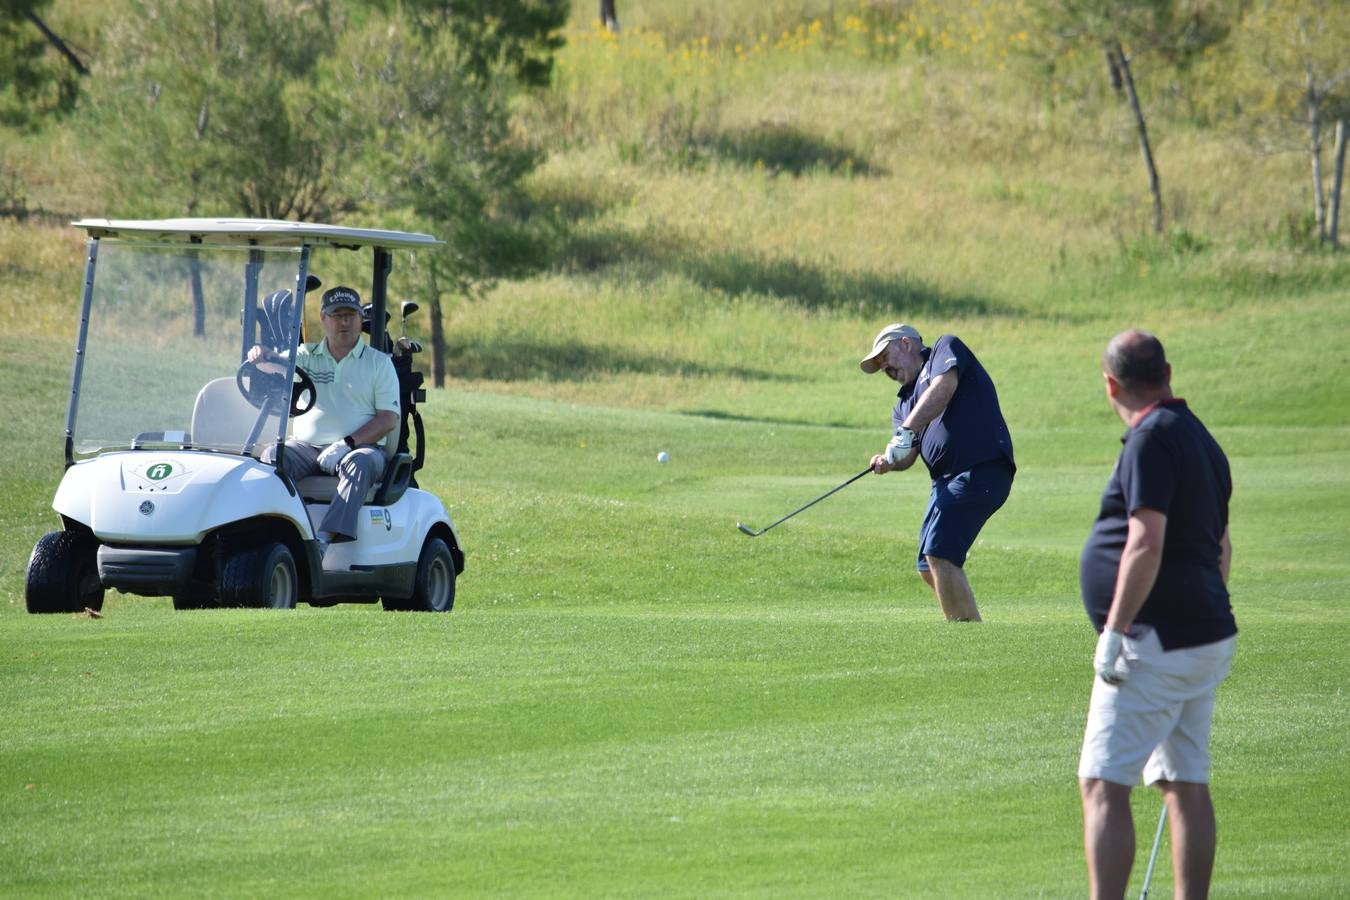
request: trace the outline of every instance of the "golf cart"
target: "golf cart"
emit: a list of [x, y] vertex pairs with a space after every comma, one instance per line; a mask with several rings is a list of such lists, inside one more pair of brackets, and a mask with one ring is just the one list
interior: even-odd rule
[[[430, 235], [278, 221], [190, 219], [144, 221], [88, 219], [73, 223], [88, 233], [85, 279], [65, 436], [66, 470], [52, 502], [63, 529], [43, 536], [34, 548], [27, 570], [26, 599], [30, 613], [100, 610], [106, 588], [147, 596], [171, 596], [176, 609], [230, 606], [274, 608], [379, 601], [389, 610], [450, 611], [465, 558], [453, 525], [440, 499], [416, 486], [415, 472], [424, 457], [421, 422], [414, 406], [425, 397], [407, 356], [420, 345], [386, 335], [388, 282], [394, 250], [431, 250], [442, 243]], [[393, 354], [400, 381], [401, 425], [386, 438], [387, 471], [365, 498], [355, 540], [322, 549], [314, 534], [336, 490], [336, 477], [291, 478], [279, 451], [292, 419], [310, 412], [317, 397], [312, 379], [295, 362], [304, 337], [306, 296], [321, 284], [310, 272], [314, 250], [334, 269], [352, 270], [347, 250], [373, 252], [372, 280], [367, 287], [370, 345]], [[261, 367], [247, 358], [256, 345], [286, 364]], [[417, 452], [409, 452], [409, 416], [416, 426]], [[405, 300], [404, 316], [417, 305]]]

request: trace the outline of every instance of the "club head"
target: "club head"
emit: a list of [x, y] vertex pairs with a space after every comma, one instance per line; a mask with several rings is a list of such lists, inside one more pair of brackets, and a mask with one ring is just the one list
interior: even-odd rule
[[322, 280], [313, 274], [307, 274], [305, 289], [306, 293], [312, 293], [322, 286]]
[[417, 302], [409, 300], [405, 300], [400, 303], [401, 316], [406, 319], [410, 315], [418, 311], [420, 307]]
[[[371, 326], [371, 317], [373, 310], [373, 303], [362, 304], [362, 331], [369, 335]], [[391, 318], [390, 314], [386, 311], [384, 318], [386, 328]]]
[[747, 536], [754, 537], [758, 536], [763, 532], [758, 532], [752, 529], [743, 523], [737, 522], [737, 529]]

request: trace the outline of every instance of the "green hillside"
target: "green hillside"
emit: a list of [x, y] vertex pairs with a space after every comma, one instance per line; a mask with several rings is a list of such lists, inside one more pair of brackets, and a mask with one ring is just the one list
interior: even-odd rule
[[[1018, 3], [910, 4], [971, 27], [925, 43], [863, 14], [886, 4], [698, 2], [639, 8], [620, 0], [617, 38], [592, 26], [593, 4], [577, 2], [551, 90], [516, 99], [516, 127], [546, 153], [527, 185], [529, 211], [547, 234], [520, 272], [446, 308], [449, 383], [424, 405], [430, 445], [423, 485], [444, 498], [469, 555], [450, 616], [385, 615], [378, 607], [174, 613], [168, 599], [109, 594], [102, 619], [24, 613], [24, 571], [33, 542], [59, 524], [49, 505], [58, 480], [84, 245], [69, 218], [107, 214], [114, 191], [72, 122], [3, 136], [0, 158], [28, 214], [0, 218], [0, 372], [12, 409], [0, 446], [0, 894], [19, 896], [771, 896], [1076, 897], [1086, 889], [1075, 767], [1090, 684], [1093, 635], [1078, 600], [1077, 561], [1122, 432], [1103, 396], [1099, 354], [1111, 335], [1131, 325], [1153, 329], [1167, 345], [1177, 390], [1212, 428], [1234, 464], [1232, 601], [1241, 631], [1237, 661], [1215, 709], [1213, 788], [1220, 830], [1215, 897], [1326, 897], [1350, 895], [1346, 829], [1350, 559], [1350, 312], [1346, 257], [1298, 238], [1308, 194], [1305, 156], [1258, 154], [1141, 70], [1171, 224], [1162, 238], [1149, 235], [1146, 186], [1126, 108], [1085, 74], [1055, 86], [1039, 81], [1006, 17]], [[964, 338], [995, 378], [1020, 462], [1011, 500], [984, 531], [967, 566], [986, 624], [947, 626], [912, 570], [927, 481], [917, 472], [867, 478], [755, 541], [736, 533], [737, 520], [763, 526], [859, 471], [887, 440], [894, 386], [856, 367], [878, 327], [895, 320]], [[51, 22], [93, 44], [116, 7], [57, 0]], [[1137, 892], [1159, 799], [1136, 791]], [[1171, 891], [1171, 873], [1160, 863], [1151, 892]]]

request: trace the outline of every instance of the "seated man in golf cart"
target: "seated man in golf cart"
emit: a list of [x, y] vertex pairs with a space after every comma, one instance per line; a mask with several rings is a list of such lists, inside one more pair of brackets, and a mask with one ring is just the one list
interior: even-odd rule
[[[320, 473], [338, 476], [337, 491], [315, 535], [325, 551], [330, 543], [355, 540], [358, 512], [369, 488], [381, 479], [387, 458], [380, 443], [400, 422], [399, 384], [391, 358], [361, 341], [362, 311], [359, 294], [351, 287], [337, 286], [322, 294], [321, 319], [325, 339], [317, 344], [299, 346], [296, 365], [314, 381], [316, 396], [313, 410], [292, 420], [292, 435], [285, 443], [284, 471], [297, 480]], [[268, 367], [276, 355], [259, 345], [249, 351], [249, 360]], [[274, 448], [265, 450], [263, 460], [270, 463]]]

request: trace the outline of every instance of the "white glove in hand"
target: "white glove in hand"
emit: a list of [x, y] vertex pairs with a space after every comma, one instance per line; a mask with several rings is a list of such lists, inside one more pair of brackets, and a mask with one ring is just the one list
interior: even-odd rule
[[1093, 663], [1097, 674], [1106, 684], [1119, 685], [1127, 679], [1127, 674], [1116, 665], [1122, 651], [1123, 634], [1108, 627], [1103, 629], [1096, 646]]
[[896, 465], [912, 451], [915, 438], [915, 432], [908, 428], [902, 426], [897, 428], [894, 436], [888, 444], [885, 453], [886, 461], [892, 465]]
[[317, 459], [318, 466], [325, 472], [329, 474], [334, 474], [338, 465], [350, 450], [344, 440], [340, 440], [331, 444], [320, 453]]

